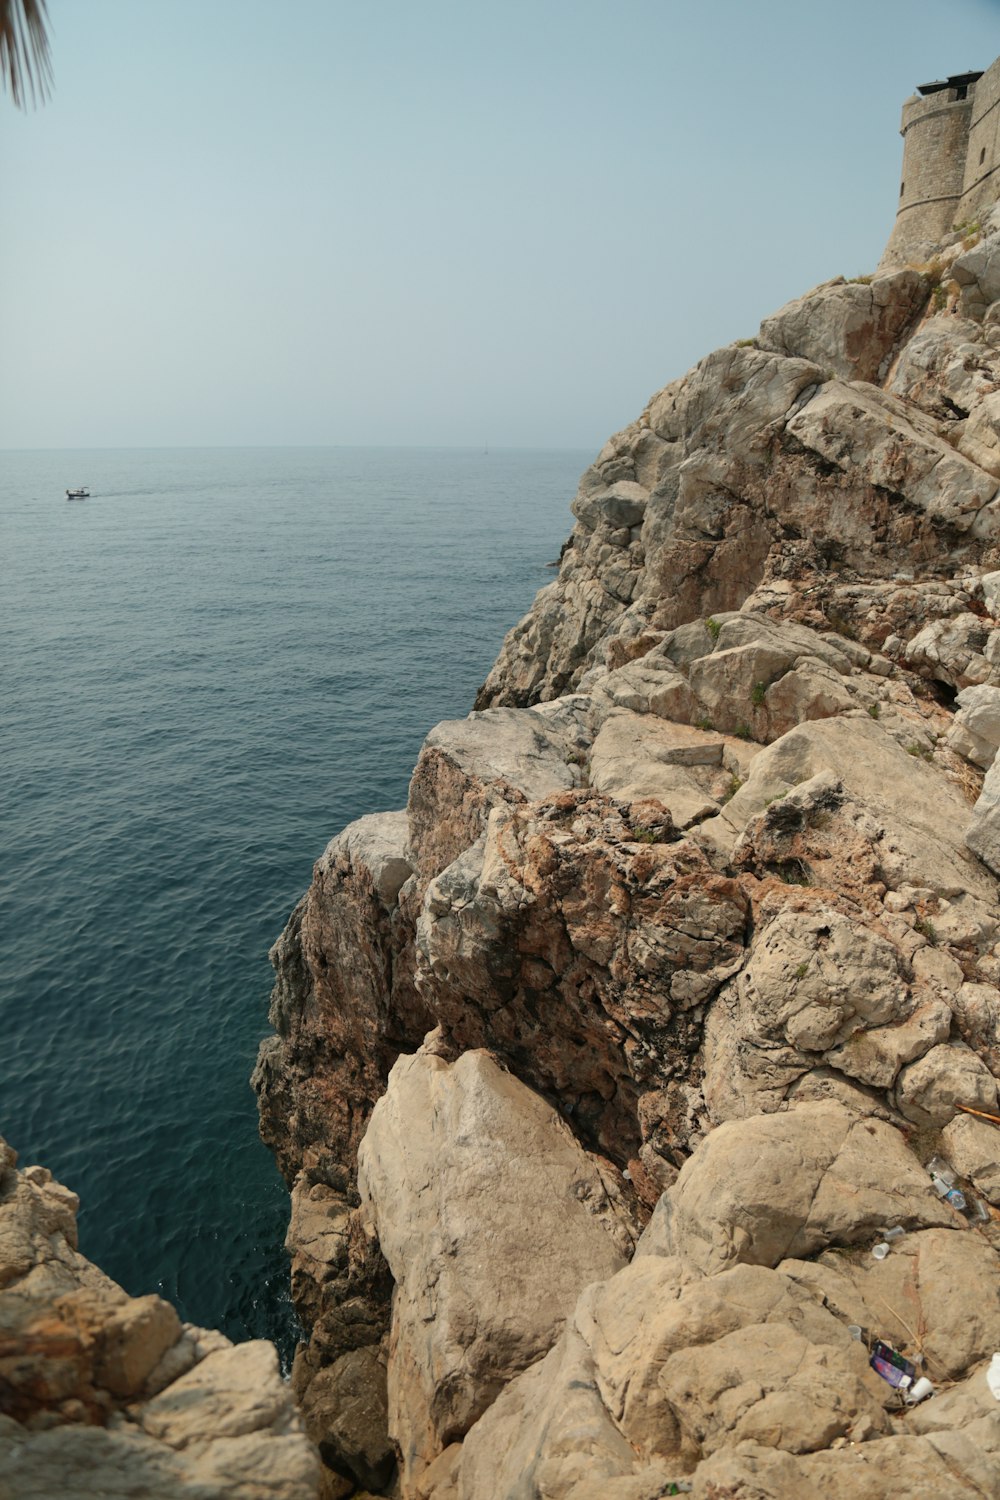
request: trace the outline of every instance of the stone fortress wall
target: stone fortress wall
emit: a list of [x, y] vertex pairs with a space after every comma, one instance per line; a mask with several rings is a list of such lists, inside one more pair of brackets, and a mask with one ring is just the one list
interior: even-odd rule
[[952, 231], [953, 226], [973, 222], [984, 207], [1000, 198], [1000, 57], [984, 73], [955, 74], [942, 82], [924, 85], [903, 104], [901, 128], [904, 144], [902, 176], [896, 221], [882, 260], [884, 268], [923, 258]]

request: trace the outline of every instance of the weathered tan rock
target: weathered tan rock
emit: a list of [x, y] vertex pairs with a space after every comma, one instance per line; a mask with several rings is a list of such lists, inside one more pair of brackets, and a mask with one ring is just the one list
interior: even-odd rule
[[6, 1500], [143, 1496], [155, 1500], [232, 1496], [232, 1500], [308, 1500], [319, 1495], [320, 1467], [317, 1452], [304, 1437], [272, 1345], [261, 1340], [234, 1347], [221, 1335], [182, 1326], [173, 1308], [155, 1295], [131, 1298], [76, 1252], [76, 1198], [39, 1167], [15, 1171], [15, 1154], [0, 1140], [0, 1401], [0, 1497]]
[[954, 1211], [936, 1199], [927, 1177], [897, 1131], [881, 1121], [856, 1117], [837, 1104], [803, 1104], [788, 1113], [765, 1115], [721, 1124], [707, 1136], [661, 1199], [640, 1244], [640, 1253], [678, 1255], [710, 1273], [738, 1263], [772, 1266], [787, 1256], [804, 1257], [830, 1244], [851, 1245], [861, 1242], [890, 1220], [909, 1228], [954, 1224]]
[[908, 270], [851, 283], [839, 277], [790, 303], [762, 323], [758, 340], [760, 347], [813, 360], [841, 379], [875, 381], [883, 374], [890, 357], [928, 298], [928, 282], [916, 271]]
[[882, 1262], [865, 1253], [854, 1258], [826, 1252], [813, 1261], [785, 1260], [778, 1269], [815, 1295], [842, 1321], [859, 1325], [922, 1358], [924, 1370], [936, 1387], [958, 1378], [995, 1349], [1000, 1338], [1000, 1267], [995, 1249], [954, 1210], [949, 1228], [928, 1229], [893, 1240], [890, 1254]]
[[968, 462], [941, 440], [933, 423], [892, 397], [858, 381], [830, 381], [788, 422], [788, 433], [824, 460], [867, 479], [873, 485], [900, 494], [912, 505], [960, 531], [968, 529], [997, 493], [997, 478]]
[[386, 1094], [375, 1108], [359, 1154], [359, 1189], [396, 1281], [388, 1385], [390, 1431], [400, 1450], [406, 1483], [454, 1440], [461, 1437], [498, 1395], [506, 1381], [544, 1354], [555, 1340], [582, 1287], [621, 1268], [631, 1250], [633, 1232], [623, 1205], [608, 1193], [612, 1184], [575, 1142], [570, 1131], [550, 1107], [481, 1052], [466, 1052], [452, 1065], [424, 1051], [396, 1062]]
[[980, 240], [978, 244], [955, 259], [951, 266], [951, 274], [962, 289], [962, 308], [969, 316], [981, 318], [989, 306], [1000, 298], [1000, 234], [990, 234]]
[[1000, 745], [1000, 688], [984, 684], [963, 689], [957, 696], [958, 710], [947, 738], [949, 746], [984, 769], [989, 769]]
[[995, 874], [1000, 875], [1000, 761], [994, 760], [986, 775], [980, 796], [973, 809], [966, 833], [966, 844]]
[[865, 1420], [871, 1433], [890, 1430], [882, 1405], [886, 1388], [870, 1371], [863, 1351], [821, 1301], [786, 1277], [764, 1268], [742, 1266], [703, 1281], [677, 1260], [646, 1257], [583, 1294], [572, 1319], [550, 1356], [514, 1381], [468, 1435], [459, 1458], [456, 1492], [465, 1500], [510, 1493], [576, 1495], [588, 1481], [606, 1485], [605, 1493], [639, 1496], [656, 1479], [662, 1490], [688, 1473], [704, 1454], [754, 1435], [797, 1453], [821, 1446]]
[[[720, 817], [734, 832], [745, 827], [750, 818], [766, 809], [778, 820], [783, 815], [769, 804], [824, 771], [832, 774], [841, 784], [848, 799], [873, 814], [881, 826], [874, 834], [882, 883], [893, 888], [903, 884], [927, 889], [955, 902], [981, 903], [986, 913], [995, 906], [995, 886], [990, 877], [969, 858], [963, 840], [968, 821], [968, 805], [962, 794], [918, 755], [909, 755], [867, 714], [852, 715], [800, 725], [763, 750], [753, 762], [746, 782], [722, 809]], [[792, 804], [791, 822], [801, 824]]]
[[933, 1500], [945, 1494], [958, 1500], [978, 1500], [993, 1491], [1000, 1476], [1000, 1461], [976, 1442], [959, 1434], [954, 1441], [933, 1437], [888, 1437], [816, 1454], [799, 1456], [748, 1442], [709, 1458], [694, 1473], [691, 1493], [694, 1500], [717, 1500], [726, 1494], [753, 1496], [753, 1500], [800, 1500], [807, 1495], [843, 1495], [855, 1500], [884, 1500], [887, 1495], [905, 1494], [915, 1500]]
[[966, 1045], [941, 1043], [902, 1069], [897, 1081], [895, 1095], [898, 1108], [908, 1118], [921, 1125], [944, 1125], [954, 1116], [958, 1103], [995, 1112], [997, 1104], [997, 1083], [982, 1060]]
[[1000, 1136], [996, 1126], [959, 1112], [942, 1130], [941, 1137], [945, 1155], [960, 1175], [970, 1180], [978, 1191], [994, 1206], [1000, 1207]]
[[572, 757], [574, 746], [558, 725], [540, 713], [497, 709], [471, 715], [466, 720], [444, 721], [429, 733], [413, 776], [408, 806], [412, 859], [423, 880], [436, 876], [482, 833], [490, 809], [505, 800], [519, 803], [580, 785], [580, 772]]
[[826, 1061], [835, 1068], [864, 1084], [881, 1089], [889, 1089], [904, 1065], [922, 1056], [939, 1043], [946, 1041], [951, 1030], [952, 1014], [950, 1006], [942, 999], [931, 999], [915, 1008], [909, 1016], [894, 1025], [872, 1028], [856, 1032], [843, 1043], [827, 1052]]
[[790, 1046], [804, 1051], [824, 1052], [863, 1027], [881, 1025], [899, 1017], [907, 1006], [906, 988], [900, 976], [898, 956], [890, 944], [865, 925], [850, 921], [831, 907], [820, 905], [809, 911], [779, 910], [755, 943], [751, 958], [737, 982], [744, 1008], [743, 1035], [785, 1040]]
[[[637, 420], [611, 438], [582, 479], [558, 576], [507, 639], [471, 717], [431, 732], [411, 784], [404, 845], [401, 816], [338, 843], [278, 952], [277, 1029], [258, 1070], [265, 1120], [294, 1182], [291, 1242], [296, 1299], [313, 1327], [293, 1377], [315, 1434], [340, 1471], [393, 1486], [375, 1384], [391, 1352], [390, 1408], [405, 1451], [401, 1500], [492, 1500], [502, 1494], [589, 1500], [655, 1500], [686, 1474], [703, 1497], [994, 1493], [996, 1420], [968, 1400], [906, 1414], [845, 1329], [856, 1322], [938, 1362], [940, 1386], [971, 1371], [996, 1337], [994, 1226], [977, 1229], [937, 1197], [921, 1164], [929, 1150], [950, 1151], [965, 1182], [993, 1191], [987, 1142], [956, 1106], [994, 1102], [1000, 1069], [1000, 858], [991, 781], [972, 812], [996, 739], [991, 695], [1000, 692], [1000, 315], [981, 306], [992, 272], [983, 254], [963, 266], [962, 312], [927, 305], [932, 282], [918, 272], [826, 284], [764, 322], [757, 346], [721, 349], [655, 396]], [[438, 1132], [424, 1153], [415, 1208], [388, 1195], [379, 1227], [398, 1281], [391, 1351], [384, 1342], [392, 1278], [352, 1201], [353, 1154], [392, 1060], [438, 1023], [420, 1066], [448, 1077], [480, 1047], [557, 1105], [566, 1126], [624, 1170], [601, 1181], [655, 1212], [638, 1258], [548, 1324], [527, 1295], [536, 1364], [491, 1366], [480, 1346], [479, 1302], [506, 1319], [501, 1261], [519, 1265], [512, 1204], [463, 1191], [464, 1122], [422, 1106], [413, 1116]], [[426, 1199], [447, 1228], [455, 1194], [465, 1218], [453, 1252], [421, 1224]], [[478, 1311], [466, 1317], [452, 1284], [466, 1253], [477, 1257]], [[399, 1125], [384, 1154], [387, 1183], [422, 1135]], [[870, 1259], [871, 1242], [890, 1224], [908, 1229], [883, 1263]], [[512, 1313], [490, 1346], [531, 1341]], [[973, 250], [953, 241], [943, 266]]]
[[640, 1091], [690, 1077], [691, 1058], [701, 1040], [697, 1011], [743, 962], [747, 901], [733, 880], [716, 875], [700, 850], [678, 838], [664, 807], [648, 802], [623, 807], [591, 792], [576, 792], [529, 807], [496, 809], [484, 840], [429, 886], [417, 933], [419, 980], [422, 992], [455, 1048], [489, 1047], [533, 1087], [556, 1093], [583, 1139], [624, 1166], [640, 1144], [637, 1103]]

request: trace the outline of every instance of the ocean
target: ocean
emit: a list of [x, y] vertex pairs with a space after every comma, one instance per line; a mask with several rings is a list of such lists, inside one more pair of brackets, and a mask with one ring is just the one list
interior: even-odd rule
[[[401, 808], [422, 738], [437, 720], [466, 714], [508, 628], [527, 609], [571, 525], [568, 507], [589, 452], [315, 448], [7, 452], [0, 457], [0, 658], [3, 674], [0, 895], [0, 1131], [27, 1164], [40, 1161], [80, 1196], [80, 1249], [133, 1294], [160, 1291], [192, 1323], [222, 1329], [230, 1338], [273, 1337], [286, 1360], [296, 1338], [283, 1244], [289, 1206], [285, 1188], [258, 1136], [249, 1076], [266, 1021], [271, 972], [266, 956], [329, 838], [362, 813]], [[70, 504], [63, 491], [86, 483], [92, 498]]]

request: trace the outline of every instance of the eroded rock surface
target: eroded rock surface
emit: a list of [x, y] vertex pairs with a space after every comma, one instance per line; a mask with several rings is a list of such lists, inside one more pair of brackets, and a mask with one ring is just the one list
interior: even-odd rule
[[[418, 1500], [655, 1500], [681, 1484], [705, 1500], [797, 1500], [805, 1494], [985, 1496], [1000, 1491], [1000, 1412], [983, 1373], [1000, 1336], [998, 1125], [1000, 1064], [1000, 408], [999, 215], [991, 216], [979, 247], [954, 240], [933, 266], [823, 285], [763, 322], [758, 340], [717, 351], [659, 393], [583, 475], [559, 574], [508, 638], [469, 718], [433, 729], [417, 762], [406, 811], [358, 822], [333, 841], [275, 951], [274, 1027], [255, 1074], [264, 1131], [292, 1185], [293, 1292], [307, 1328], [293, 1376], [309, 1431], [338, 1481]], [[913, 1408], [868, 1363], [874, 1339], [882, 1337], [932, 1381], [935, 1396]], [[927, 1164], [935, 1154], [951, 1163], [966, 1210], [936, 1191]]]
[[464, 1052], [453, 1065], [423, 1049], [394, 1066], [386, 1093], [376, 1106], [359, 1155], [359, 1184], [362, 1198], [396, 1281], [389, 1373], [390, 1432], [402, 1456], [404, 1483], [408, 1483], [452, 1441], [462, 1437], [510, 1379], [549, 1350], [584, 1287], [623, 1268], [632, 1254], [636, 1232], [611, 1168], [587, 1157], [562, 1119], [533, 1092], [479, 1051]]
[[95, 1500], [99, 1497], [147, 1497], [151, 1500], [224, 1500], [309, 1500], [320, 1495], [321, 1465], [279, 1372], [275, 1347], [262, 1340], [234, 1346], [220, 1334], [181, 1324], [173, 1307], [154, 1294], [133, 1299], [76, 1251], [77, 1198], [38, 1166], [16, 1171], [16, 1154], [0, 1140], [0, 1496], [5, 1500]]

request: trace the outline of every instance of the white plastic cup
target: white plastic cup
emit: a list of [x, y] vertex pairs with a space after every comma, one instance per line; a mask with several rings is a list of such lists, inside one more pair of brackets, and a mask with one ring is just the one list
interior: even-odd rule
[[925, 1376], [921, 1376], [906, 1393], [905, 1398], [908, 1404], [916, 1404], [935, 1393], [932, 1382]]
[[884, 1242], [879, 1242], [873, 1248], [871, 1254], [876, 1260], [880, 1261], [886, 1258], [890, 1252], [890, 1245]]

